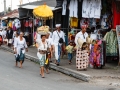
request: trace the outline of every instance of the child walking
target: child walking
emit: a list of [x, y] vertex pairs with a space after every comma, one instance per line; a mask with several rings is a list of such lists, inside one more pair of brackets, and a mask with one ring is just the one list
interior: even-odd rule
[[73, 49], [74, 51], [73, 42], [71, 40], [69, 44], [66, 48], [66, 50], [68, 54], [69, 64], [73, 63], [71, 61], [73, 57]]

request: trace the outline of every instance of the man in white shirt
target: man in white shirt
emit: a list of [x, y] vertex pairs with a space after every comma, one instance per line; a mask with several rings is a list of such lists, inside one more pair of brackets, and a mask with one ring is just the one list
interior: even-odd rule
[[56, 24], [56, 28], [57, 30], [53, 32], [52, 38], [54, 47], [55, 50], [54, 50], [56, 62], [56, 63], [59, 67], [60, 60], [61, 50], [61, 45], [64, 44], [65, 41], [64, 32], [60, 30], [61, 24]]
[[0, 27], [0, 35], [2, 36], [3, 35], [2, 30]]
[[[75, 37], [75, 43], [78, 47], [79, 43], [78, 45], [78, 41], [79, 37], [83, 42], [86, 42], [86, 38], [88, 37], [88, 32], [87, 34], [86, 29], [87, 25], [83, 25], [81, 26], [82, 30], [83, 31], [78, 32]], [[84, 28], [85, 28], [85, 29], [84, 30]]]
[[[46, 38], [49, 48], [50, 48], [51, 58], [53, 55], [53, 41], [51, 37], [50, 36], [50, 31], [46, 36], [47, 40]], [[51, 59], [50, 62], [52, 62]]]
[[4, 28], [2, 32], [3, 42], [5, 43], [6, 42], [6, 38], [7, 28]]

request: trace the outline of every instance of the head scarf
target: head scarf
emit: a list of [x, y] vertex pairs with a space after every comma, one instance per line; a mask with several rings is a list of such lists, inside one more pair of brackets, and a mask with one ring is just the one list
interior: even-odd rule
[[82, 24], [81, 27], [81, 29], [86, 28], [88, 28], [88, 25], [86, 24]]
[[61, 27], [61, 24], [56, 24], [56, 27]]

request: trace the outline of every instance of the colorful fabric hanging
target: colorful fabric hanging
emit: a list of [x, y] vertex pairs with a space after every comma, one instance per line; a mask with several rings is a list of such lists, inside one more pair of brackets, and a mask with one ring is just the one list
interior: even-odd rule
[[106, 34], [104, 38], [104, 39], [106, 42], [106, 56], [118, 56], [118, 42], [116, 32], [115, 32], [111, 30], [111, 31]]
[[78, 27], [78, 18], [72, 17], [70, 20], [70, 26], [73, 27]]

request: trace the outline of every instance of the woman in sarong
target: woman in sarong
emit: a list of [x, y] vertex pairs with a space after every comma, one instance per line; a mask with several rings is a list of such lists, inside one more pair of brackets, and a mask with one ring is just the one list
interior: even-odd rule
[[[37, 39], [36, 41], [37, 45], [36, 45], [38, 49], [37, 55], [39, 59], [40, 65], [40, 74], [42, 77], [43, 79], [44, 77], [44, 69], [46, 61], [46, 56], [48, 48], [48, 44], [46, 39], [46, 35], [41, 35], [41, 39]], [[47, 72], [48, 74], [48, 70], [46, 70]]]
[[15, 40], [14, 49], [15, 47], [16, 60], [16, 66], [18, 66], [18, 60], [20, 63], [20, 68], [22, 68], [22, 65], [24, 61], [25, 55], [25, 50], [27, 52], [28, 51], [26, 42], [24, 37], [23, 36], [23, 32], [20, 32], [20, 33], [19, 37]]
[[88, 34], [86, 31], [87, 27], [87, 25], [82, 25], [81, 27], [82, 31], [80, 31], [80, 32], [76, 34], [75, 41], [77, 51], [76, 52], [76, 66], [77, 70], [87, 70], [87, 69], [89, 62], [89, 57], [88, 44], [85, 42], [87, 42]]

